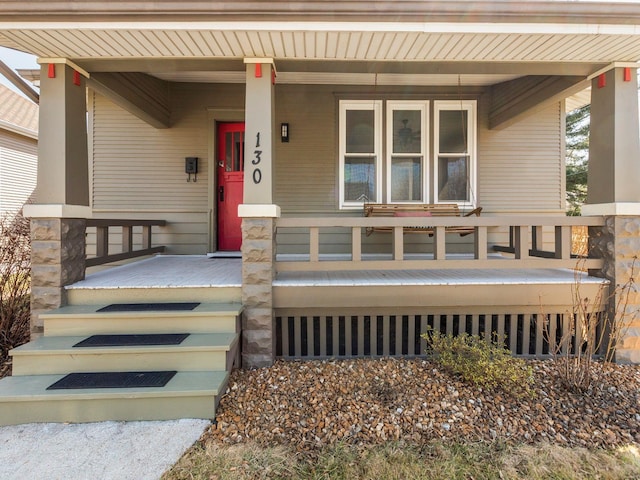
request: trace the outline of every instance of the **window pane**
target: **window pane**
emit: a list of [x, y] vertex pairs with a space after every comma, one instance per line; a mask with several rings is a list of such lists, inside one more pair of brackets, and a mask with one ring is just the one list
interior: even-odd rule
[[465, 110], [447, 110], [440, 111], [439, 124], [439, 153], [467, 153], [467, 116], [468, 112]]
[[391, 201], [422, 201], [422, 164], [421, 157], [405, 158], [392, 157], [391, 164]]
[[417, 110], [393, 110], [393, 153], [421, 153], [421, 111]]
[[444, 157], [440, 156], [438, 159], [438, 198], [441, 202], [442, 200], [461, 201], [469, 201], [468, 189], [469, 181], [469, 156], [457, 157]]
[[233, 171], [243, 171], [243, 159], [244, 154], [243, 150], [244, 144], [244, 132], [234, 132], [234, 150], [233, 167]]
[[345, 157], [344, 174], [345, 183], [344, 188], [345, 194], [344, 201], [350, 201], [362, 202], [371, 201], [376, 201], [377, 196], [376, 191], [375, 157]]
[[346, 153], [374, 153], [374, 110], [346, 110]]
[[232, 132], [225, 132], [225, 171], [232, 171], [233, 161], [233, 152], [232, 147], [233, 149]]

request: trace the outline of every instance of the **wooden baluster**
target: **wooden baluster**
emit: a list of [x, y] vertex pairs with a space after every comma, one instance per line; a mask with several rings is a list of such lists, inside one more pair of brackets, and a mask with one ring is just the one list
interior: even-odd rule
[[403, 230], [403, 226], [397, 227], [393, 227], [393, 259], [399, 261], [403, 260], [404, 255]]
[[434, 260], [446, 260], [445, 227], [441, 226], [436, 226], [434, 233]]
[[487, 227], [483, 226], [475, 227], [474, 242], [474, 258], [477, 260], [487, 260], [487, 253], [488, 249], [487, 244]]
[[362, 248], [361, 227], [352, 227], [352, 262], [361, 262]]
[[109, 246], [109, 226], [96, 226], [96, 256], [99, 258], [108, 256]]
[[131, 226], [122, 226], [122, 252], [124, 253], [133, 252], [133, 232]]
[[142, 239], [143, 249], [147, 249], [151, 248], [152, 242], [152, 230], [150, 225], [145, 225], [144, 227], [143, 225], [142, 235]]
[[319, 262], [319, 227], [310, 227], [310, 243], [309, 247], [310, 251], [310, 262]]
[[527, 235], [528, 231], [528, 226], [514, 226], [515, 233], [514, 237], [515, 241], [515, 259], [525, 259], [529, 257], [529, 248]]
[[560, 259], [571, 259], [571, 226], [555, 226], [555, 258]]

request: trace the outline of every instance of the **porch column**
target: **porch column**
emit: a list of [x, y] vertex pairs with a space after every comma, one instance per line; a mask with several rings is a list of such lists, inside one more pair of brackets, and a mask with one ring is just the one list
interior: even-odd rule
[[66, 304], [65, 286], [84, 278], [85, 264], [85, 234], [86, 218], [90, 216], [89, 195], [86, 108], [85, 78], [60, 58], [41, 65], [41, 76], [39, 118], [38, 167], [35, 203], [24, 207], [24, 215], [31, 218], [32, 261], [31, 326], [31, 337], [36, 337], [43, 333], [43, 326], [38, 314]]
[[[603, 215], [607, 218], [605, 227], [590, 232], [593, 253], [602, 257], [605, 262], [602, 275], [610, 281], [613, 288], [625, 284], [633, 274], [638, 278], [640, 245], [640, 161], [640, 150], [637, 73], [635, 68], [615, 68], [592, 80], [590, 142], [587, 204], [582, 207], [583, 215]], [[636, 289], [628, 295], [627, 314], [622, 319], [626, 332], [616, 350], [616, 360], [620, 363], [640, 363], [640, 298], [640, 294]], [[616, 307], [620, 302], [620, 292], [611, 297], [609, 305], [609, 318], [616, 318]]]
[[246, 59], [245, 146], [245, 163], [243, 204], [239, 206], [238, 214], [242, 219], [242, 299], [243, 303], [242, 336], [242, 368], [262, 367], [272, 365], [275, 354], [275, 344], [272, 287], [274, 277], [275, 243], [275, 219], [281, 215], [279, 207], [273, 204], [273, 140], [274, 128], [273, 87], [275, 72], [272, 59]]

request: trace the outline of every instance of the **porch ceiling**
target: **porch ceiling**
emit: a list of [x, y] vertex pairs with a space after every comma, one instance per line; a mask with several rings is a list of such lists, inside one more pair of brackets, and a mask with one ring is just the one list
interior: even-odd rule
[[83, 22], [1, 21], [0, 26], [0, 45], [26, 51], [41, 57], [63, 57], [71, 59], [82, 65], [84, 59], [206, 59], [211, 61], [249, 57], [274, 57], [276, 61], [289, 59], [303, 61], [435, 62], [574, 63], [599, 64], [613, 62], [634, 62], [640, 60], [640, 26], [624, 25], [528, 24], [372, 22], [116, 22]]

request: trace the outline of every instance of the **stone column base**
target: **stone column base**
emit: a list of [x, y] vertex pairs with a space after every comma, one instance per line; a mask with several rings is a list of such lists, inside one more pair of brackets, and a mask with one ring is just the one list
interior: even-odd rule
[[242, 324], [242, 368], [253, 368], [269, 366], [273, 364], [275, 353], [275, 343], [272, 295], [272, 285], [274, 277], [275, 233], [275, 220], [271, 218], [242, 218], [242, 233], [243, 237], [242, 250], [242, 301], [244, 306]]
[[31, 337], [35, 338], [43, 334], [43, 324], [39, 317], [40, 314], [67, 304], [67, 300], [64, 286], [71, 284], [84, 278], [85, 271], [86, 244], [85, 239], [86, 219], [50, 218], [31, 218], [31, 264], [32, 269], [31, 306]]
[[[591, 247], [594, 254], [604, 259], [605, 263], [602, 272], [602, 276], [610, 280], [612, 294], [608, 309], [608, 317], [618, 323], [617, 328], [622, 329], [622, 335], [619, 342], [616, 346], [616, 363], [640, 363], [640, 279], [638, 275], [640, 271], [640, 216], [607, 216], [604, 228], [598, 231], [590, 230]], [[626, 312], [616, 311], [617, 307], [626, 305]], [[629, 284], [629, 288], [622, 288]]]

